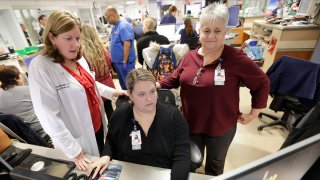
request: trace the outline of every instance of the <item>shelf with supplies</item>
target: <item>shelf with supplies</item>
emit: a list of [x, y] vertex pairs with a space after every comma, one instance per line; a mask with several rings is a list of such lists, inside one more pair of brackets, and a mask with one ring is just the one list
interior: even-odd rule
[[266, 48], [263, 54], [264, 64], [262, 68], [265, 73], [271, 65], [281, 56], [286, 55], [307, 60], [310, 60], [312, 54], [320, 35], [320, 26], [312, 24], [302, 25], [288, 25], [284, 26], [279, 24], [270, 24], [263, 20], [254, 20], [252, 26], [250, 36], [251, 39], [258, 39], [260, 45], [266, 47]]
[[240, 27], [235, 27], [231, 28], [230, 32], [238, 33], [238, 37], [236, 37], [236, 38], [232, 44], [233, 45], [242, 45], [249, 37], [247, 33], [244, 33], [247, 31], [251, 29], [253, 21], [256, 20], [262, 19], [265, 17], [263, 16], [239, 16], [240, 22]]

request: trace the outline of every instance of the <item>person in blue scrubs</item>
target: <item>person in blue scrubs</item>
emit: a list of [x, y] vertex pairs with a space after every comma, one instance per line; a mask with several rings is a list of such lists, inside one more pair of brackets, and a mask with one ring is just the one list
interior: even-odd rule
[[131, 24], [125, 19], [120, 17], [117, 11], [114, 7], [111, 6], [106, 9], [104, 14], [106, 19], [109, 24], [113, 25], [113, 27], [110, 36], [110, 50], [112, 62], [117, 73], [119, 79], [120, 85], [123, 90], [127, 89], [125, 82], [127, 74], [133, 69], [135, 68], [135, 64], [136, 56], [134, 48], [134, 31]]

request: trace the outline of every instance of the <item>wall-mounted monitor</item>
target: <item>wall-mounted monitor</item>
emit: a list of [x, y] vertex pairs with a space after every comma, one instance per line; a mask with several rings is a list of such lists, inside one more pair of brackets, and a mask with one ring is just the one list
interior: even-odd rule
[[202, 3], [200, 2], [196, 3], [188, 4], [185, 5], [185, 10], [184, 14], [187, 15], [187, 12], [190, 11], [192, 16], [194, 17], [198, 17], [199, 14], [202, 8]]
[[301, 0], [299, 6], [298, 10], [296, 15], [309, 16], [311, 16], [313, 13], [315, 9], [315, 5], [317, 0]]

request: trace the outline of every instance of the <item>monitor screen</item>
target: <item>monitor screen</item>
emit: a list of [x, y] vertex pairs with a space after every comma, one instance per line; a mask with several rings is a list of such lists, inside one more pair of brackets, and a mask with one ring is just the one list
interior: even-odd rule
[[280, 0], [268, 0], [267, 9], [265, 10], [270, 11], [271, 11], [275, 9], [276, 8], [279, 1]]
[[166, 24], [162, 25], [158, 25], [157, 27], [157, 30], [155, 30], [159, 33], [158, 34], [165, 36], [169, 39], [169, 41], [173, 39], [174, 39], [176, 30], [176, 24]]
[[187, 14], [188, 11], [190, 11], [192, 16], [194, 17], [198, 17], [199, 14], [202, 8], [202, 4], [200, 1], [199, 3], [195, 3], [187, 4], [185, 6], [185, 12], [183, 13]]
[[310, 16], [313, 12], [315, 6], [316, 0], [301, 0], [299, 6], [297, 13], [297, 15], [308, 16]]
[[[72, 162], [55, 159], [51, 159], [46, 157], [34, 154], [31, 154], [22, 161], [18, 166], [23, 169], [36, 172], [41, 173], [55, 177], [62, 178], [63, 178], [74, 168], [74, 164]], [[40, 163], [44, 165], [35, 169], [35, 165], [39, 165]]]
[[177, 23], [176, 26], [176, 30], [175, 35], [178, 35], [181, 30], [185, 28], [185, 27], [184, 23]]
[[228, 26], [237, 26], [239, 21], [238, 18], [239, 13], [240, 9], [240, 6], [231, 6], [228, 8], [229, 14]]
[[265, 180], [270, 179], [301, 179], [310, 168], [316, 161], [320, 156], [320, 133], [304, 140], [280, 150], [261, 159], [255, 161], [232, 171], [219, 176], [216, 178], [217, 180], [228, 179], [246, 180], [251, 179], [261, 179]]

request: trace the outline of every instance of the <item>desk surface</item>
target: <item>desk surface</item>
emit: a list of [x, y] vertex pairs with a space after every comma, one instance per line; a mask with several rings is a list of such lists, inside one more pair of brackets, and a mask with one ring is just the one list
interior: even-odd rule
[[298, 25], [294, 25], [290, 24], [285, 26], [278, 24], [274, 24], [268, 23], [264, 20], [255, 20], [254, 23], [268, 27], [276, 29], [285, 30], [292, 30], [309, 29], [320, 29], [320, 26], [313, 24]]
[[[122, 171], [120, 177], [120, 179], [128, 180], [126, 179], [135, 180], [163, 180], [170, 179], [170, 174], [171, 170], [162, 168], [155, 167], [136, 164], [121, 161], [113, 160], [112, 159], [111, 163], [116, 164], [121, 164], [122, 166]], [[32, 149], [32, 153], [48, 157], [60, 159], [65, 160], [71, 160], [66, 157], [62, 151], [54, 149], [46, 148], [42, 147], [18, 142], [14, 142], [14, 146], [23, 149], [29, 148]], [[205, 180], [214, 179], [214, 177], [201, 174], [191, 173], [189, 175], [189, 180]], [[93, 157], [89, 159], [95, 159], [98, 157]]]

